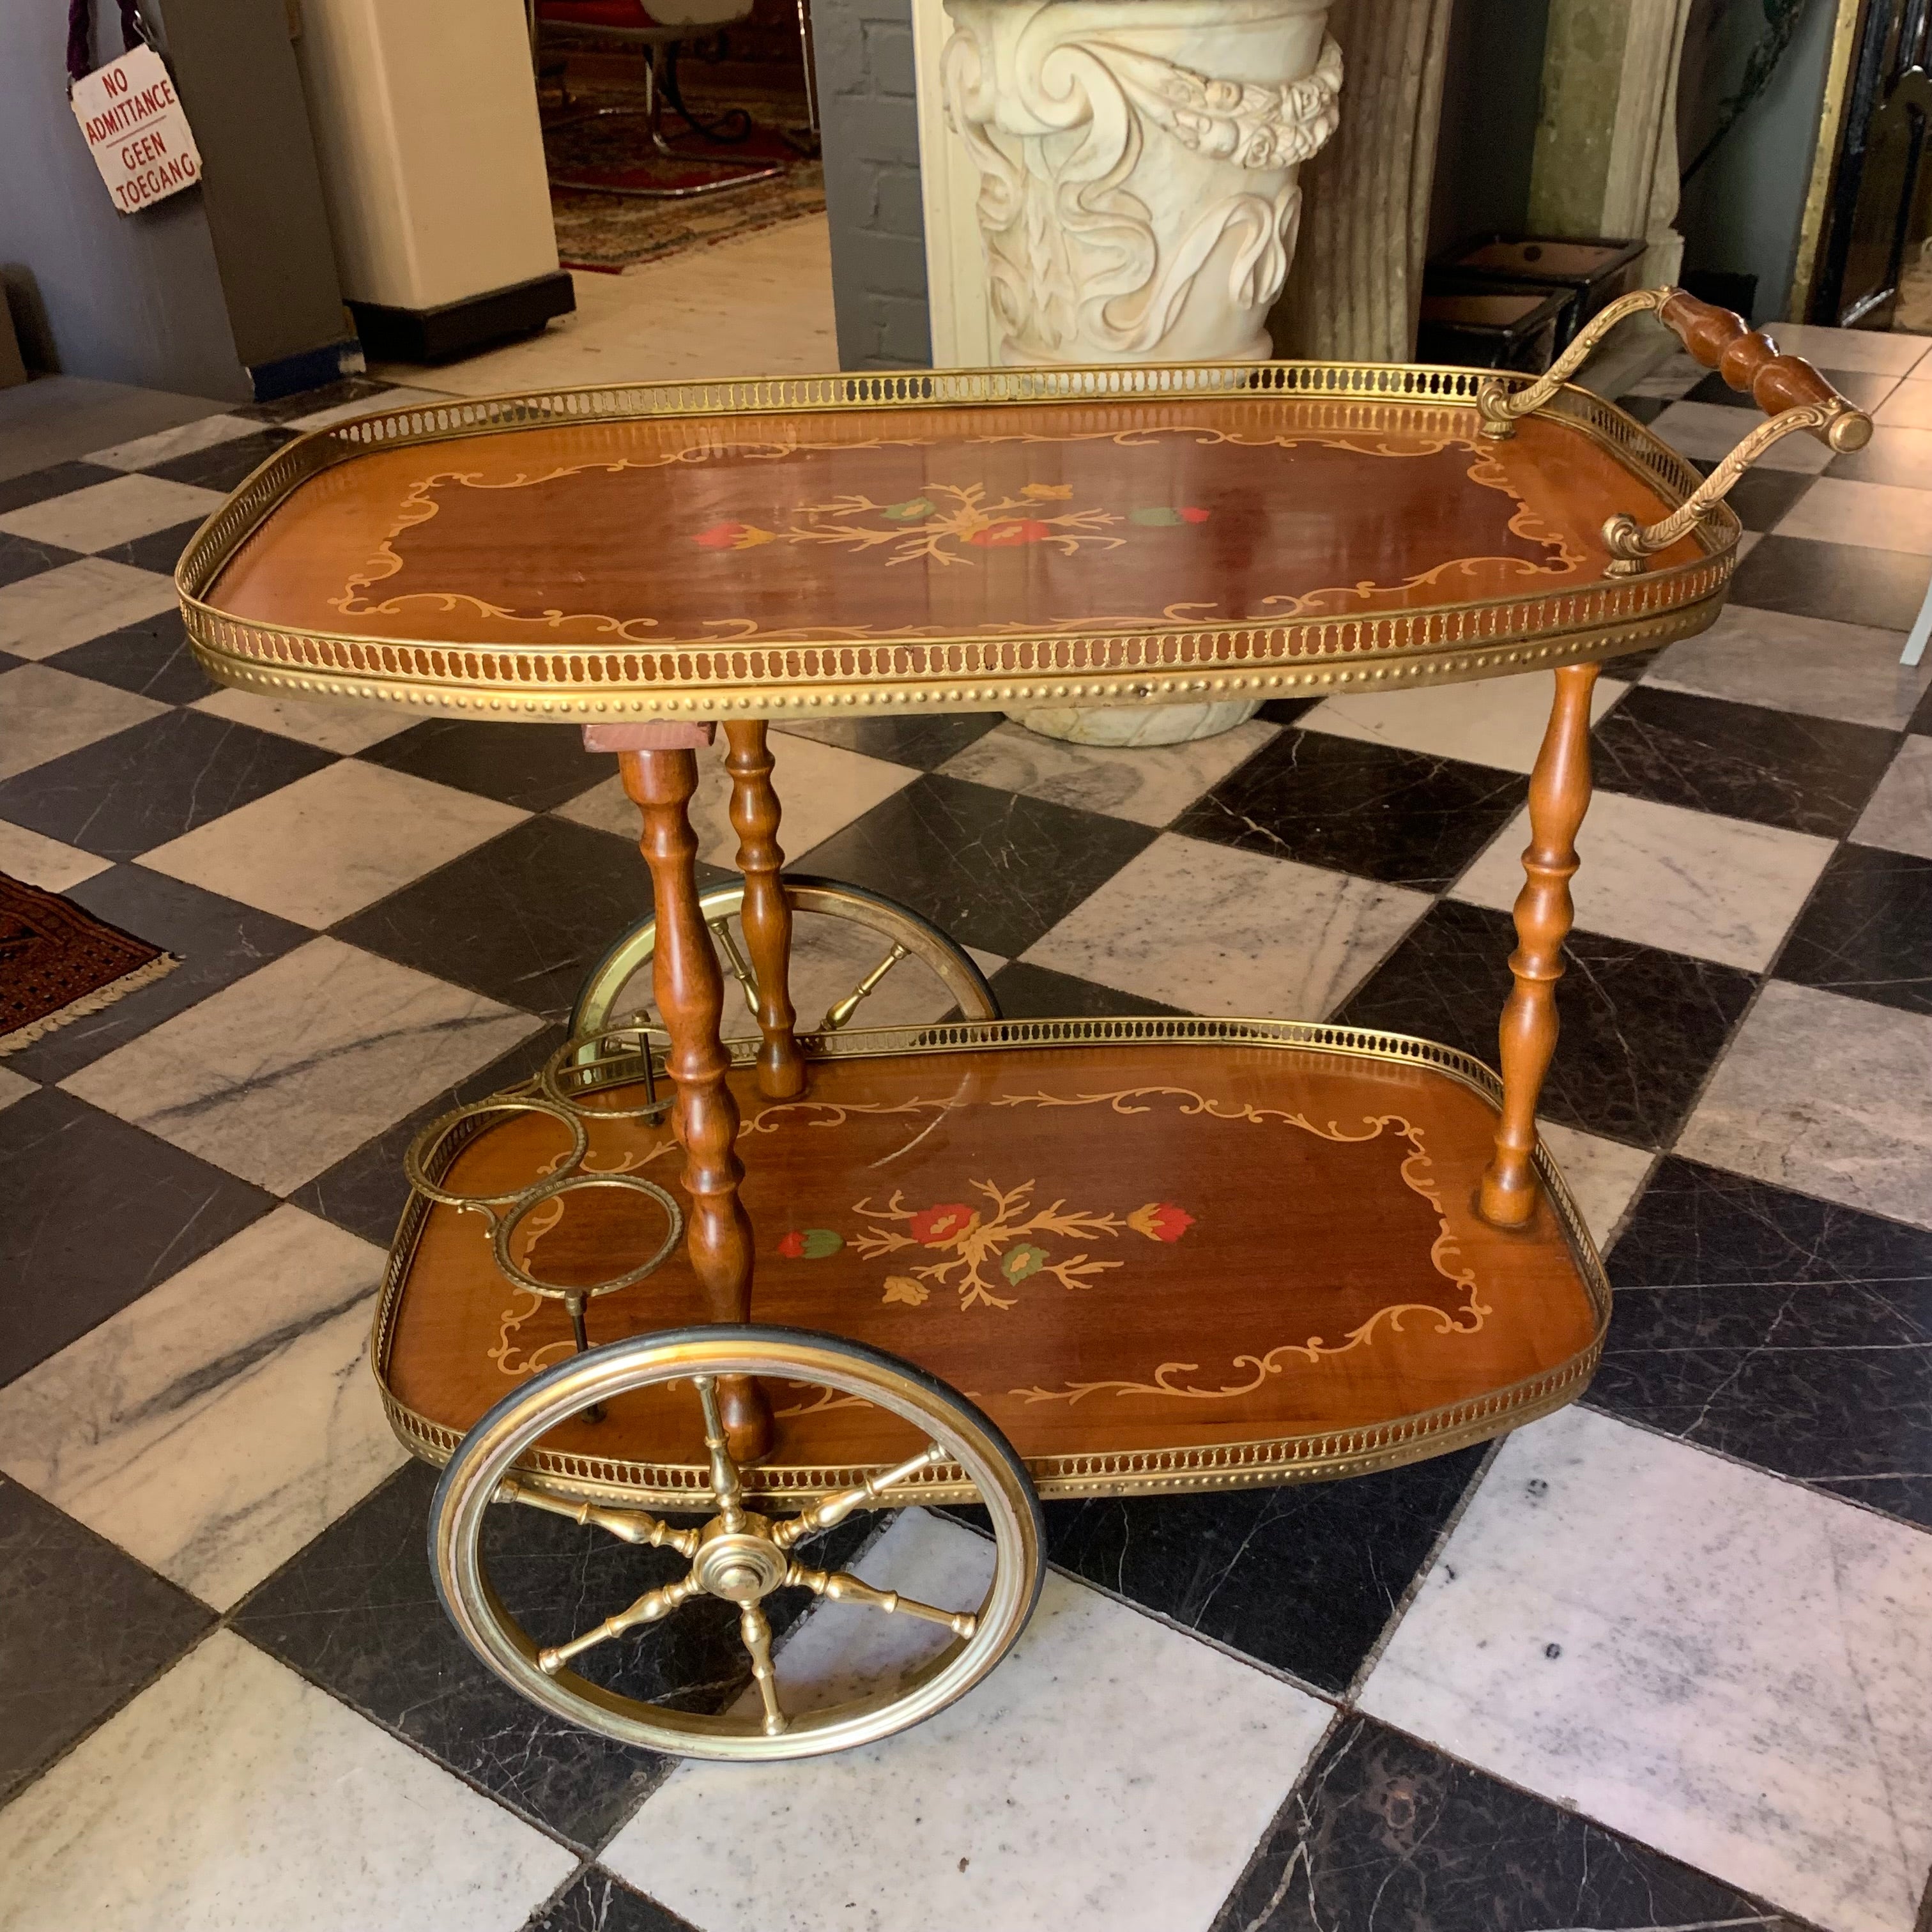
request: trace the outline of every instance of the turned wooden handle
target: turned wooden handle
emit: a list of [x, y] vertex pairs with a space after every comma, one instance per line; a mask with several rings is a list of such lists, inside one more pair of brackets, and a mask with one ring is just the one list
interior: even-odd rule
[[1773, 339], [1762, 331], [1752, 331], [1737, 314], [1708, 304], [1679, 290], [1672, 292], [1658, 312], [1696, 361], [1718, 371], [1731, 388], [1749, 394], [1767, 416], [1804, 404], [1836, 410], [1828, 421], [1814, 427], [1811, 431], [1835, 450], [1846, 451], [1863, 447], [1871, 436], [1871, 419], [1838, 392], [1826, 376], [1802, 357], [1779, 352]]

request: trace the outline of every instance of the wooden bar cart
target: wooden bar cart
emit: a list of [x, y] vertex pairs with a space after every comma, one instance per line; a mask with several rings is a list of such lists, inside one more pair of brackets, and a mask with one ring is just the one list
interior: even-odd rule
[[[332, 698], [490, 719], [570, 722], [619, 758], [652, 878], [656, 915], [621, 938], [583, 990], [571, 1040], [534, 1080], [440, 1120], [420, 1138], [373, 1340], [374, 1367], [401, 1439], [444, 1470], [430, 1532], [438, 1586], [461, 1634], [490, 1667], [544, 1706], [616, 1738], [698, 1756], [778, 1760], [879, 1739], [944, 1706], [987, 1672], [1020, 1634], [1042, 1574], [1039, 1498], [1200, 1490], [1364, 1473], [1489, 1438], [1574, 1398], [1600, 1352], [1609, 1294], [1592, 1244], [1535, 1129], [1586, 800], [1590, 689], [1603, 659], [1695, 633], [1720, 610], [1741, 532], [1723, 494], [1768, 442], [1799, 429], [1856, 448], [1870, 425], [1814, 372], [1732, 318], [1665, 290], [1613, 304], [1543, 380], [1436, 368], [1283, 363], [955, 372], [654, 386], [409, 407], [306, 435], [264, 464], [196, 536], [178, 579], [194, 649], [212, 675], [274, 697]], [[1296, 1018], [1003, 1020], [971, 956], [893, 901], [782, 870], [778, 725], [1088, 702], [1107, 706], [1384, 691], [1545, 668], [1556, 701], [1534, 775], [1500, 1072], [1426, 1041]], [[1772, 413], [1708, 478], [1568, 377], [1610, 325], [1648, 310]], [[642, 1593], [568, 1640], [542, 1644], [506, 1609], [488, 1574], [494, 1511], [553, 1510], [636, 1546]], [[855, 1512], [970, 1501], [991, 1522], [991, 1576], [976, 1604], [931, 1606], [806, 1558]], [[915, 1663], [820, 1702], [787, 1684], [766, 1600], [791, 1591], [911, 1622], [931, 1637]], [[700, 1599], [735, 1618], [753, 1682], [726, 1709], [654, 1700], [623, 1688], [626, 1637]], [[690, 806], [718, 726], [742, 883], [700, 891]], [[806, 953], [848, 974], [803, 1003]]]

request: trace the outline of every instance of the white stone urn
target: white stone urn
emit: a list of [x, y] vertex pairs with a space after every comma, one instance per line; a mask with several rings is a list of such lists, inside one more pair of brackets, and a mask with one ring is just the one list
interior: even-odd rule
[[[1017, 365], [1266, 358], [1271, 352], [1265, 324], [1292, 259], [1300, 218], [1299, 166], [1321, 148], [1337, 126], [1342, 55], [1325, 31], [1328, 0], [944, 0], [956, 29], [940, 58], [946, 115], [981, 173], [976, 208], [1002, 362]], [[1153, 745], [1216, 734], [1250, 717], [1258, 705], [1240, 703], [1120, 710], [1057, 709], [1010, 714], [1046, 735], [1098, 745]]]

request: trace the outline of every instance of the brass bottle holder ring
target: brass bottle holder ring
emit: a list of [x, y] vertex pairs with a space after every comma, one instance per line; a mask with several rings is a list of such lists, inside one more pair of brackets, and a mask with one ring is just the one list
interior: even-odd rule
[[[418, 1134], [404, 1156], [404, 1172], [412, 1190], [440, 1205], [482, 1214], [489, 1223], [492, 1258], [500, 1273], [515, 1287], [566, 1304], [578, 1352], [589, 1349], [585, 1312], [590, 1300], [635, 1285], [652, 1274], [674, 1252], [684, 1228], [682, 1210], [671, 1193], [641, 1175], [587, 1169], [590, 1121], [662, 1118], [671, 1100], [658, 1093], [652, 1061], [653, 1028], [629, 1024], [573, 1039], [556, 1050], [533, 1082], [445, 1114]], [[666, 1222], [663, 1238], [646, 1259], [599, 1282], [578, 1284], [546, 1282], [514, 1258], [511, 1247], [517, 1232], [534, 1209], [592, 1188], [646, 1195], [661, 1209]], [[477, 1137], [489, 1116], [537, 1113], [559, 1121], [569, 1136], [569, 1148], [539, 1180], [500, 1193], [461, 1193], [432, 1177], [446, 1172], [461, 1147]], [[583, 1096], [601, 1086], [628, 1085], [640, 1079], [646, 1096], [642, 1106], [605, 1108], [584, 1104]], [[629, 1051], [615, 1054], [604, 1050], [616, 1039], [630, 1042]]]

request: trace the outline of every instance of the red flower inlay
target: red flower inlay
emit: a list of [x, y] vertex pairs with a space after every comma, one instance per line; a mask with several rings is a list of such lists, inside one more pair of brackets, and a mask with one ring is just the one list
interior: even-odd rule
[[721, 550], [733, 548], [746, 534], [750, 526], [737, 521], [725, 521], [716, 524], [692, 536], [691, 541], [700, 547]]
[[793, 1230], [785, 1234], [778, 1244], [778, 1252], [781, 1256], [790, 1258], [802, 1258], [805, 1252], [805, 1235], [802, 1230]]
[[980, 547], [992, 548], [1016, 547], [1036, 542], [1052, 534], [1051, 525], [1038, 519], [1028, 518], [998, 521], [969, 535], [964, 541]]
[[1198, 524], [1208, 520], [1210, 514], [1206, 508], [1196, 506], [1184, 506], [1178, 511], [1182, 520], [1192, 524]]
[[1177, 1242], [1194, 1222], [1194, 1217], [1178, 1206], [1171, 1203], [1148, 1203], [1126, 1216], [1130, 1226], [1149, 1238], [1164, 1243]]
[[975, 1210], [962, 1203], [938, 1204], [912, 1214], [908, 1224], [914, 1237], [922, 1244], [931, 1247], [944, 1247], [961, 1236], [977, 1218]]

